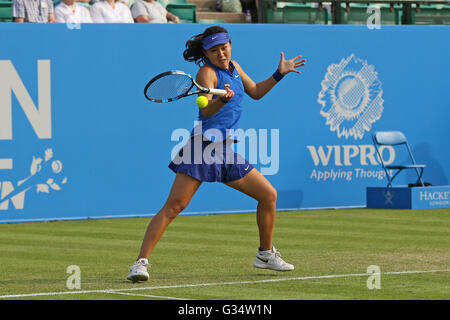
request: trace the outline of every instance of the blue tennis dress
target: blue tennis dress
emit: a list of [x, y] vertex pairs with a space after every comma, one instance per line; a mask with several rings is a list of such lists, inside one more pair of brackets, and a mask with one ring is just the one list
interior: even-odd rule
[[208, 61], [206, 63], [214, 69], [218, 80], [217, 88], [222, 89], [228, 86], [235, 93], [232, 99], [227, 103], [215, 114], [209, 117], [204, 117], [199, 110], [198, 125], [192, 130], [190, 139], [186, 145], [180, 150], [175, 158], [169, 163], [169, 168], [175, 172], [182, 172], [198, 180], [208, 182], [227, 182], [239, 179], [243, 177], [253, 169], [253, 165], [240, 155], [233, 151], [233, 143], [238, 142], [233, 138], [232, 131], [238, 129], [239, 120], [242, 112], [242, 108], [240, 104], [245, 94], [243, 84], [239, 74], [231, 61], [230, 63], [230, 71], [225, 69], [220, 69]]

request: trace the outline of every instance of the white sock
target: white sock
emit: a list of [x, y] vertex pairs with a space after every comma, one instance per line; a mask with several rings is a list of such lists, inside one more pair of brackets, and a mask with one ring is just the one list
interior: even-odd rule
[[142, 264], [148, 264], [148, 259], [144, 258], [141, 258], [136, 261], [139, 262]]
[[263, 251], [259, 249], [258, 248], [259, 253], [265, 254], [272, 253], [273, 253], [273, 246], [272, 249]]

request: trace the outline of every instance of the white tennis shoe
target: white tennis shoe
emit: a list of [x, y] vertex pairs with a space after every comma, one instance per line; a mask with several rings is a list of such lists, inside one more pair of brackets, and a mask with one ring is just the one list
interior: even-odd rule
[[127, 277], [127, 279], [133, 282], [143, 281], [147, 281], [149, 278], [149, 274], [147, 270], [147, 268], [151, 266], [151, 264], [149, 264], [147, 259], [143, 258], [140, 259], [139, 259], [130, 267], [130, 271]]
[[273, 245], [272, 250], [268, 251], [258, 251], [257, 255], [256, 255], [254, 263], [254, 267], [264, 269], [269, 269], [279, 271], [289, 271], [294, 270], [294, 266], [286, 262], [282, 259], [279, 250], [278, 252]]

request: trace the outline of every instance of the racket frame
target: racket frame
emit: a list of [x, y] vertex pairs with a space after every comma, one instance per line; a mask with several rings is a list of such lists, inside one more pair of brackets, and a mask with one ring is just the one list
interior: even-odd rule
[[[164, 72], [156, 76], [150, 80], [147, 84], [144, 89], [144, 94], [147, 99], [153, 102], [162, 103], [175, 101], [185, 97], [201, 93], [217, 95], [218, 96], [224, 95], [227, 91], [222, 89], [206, 88], [200, 85], [193, 79], [191, 75], [179, 70], [173, 70], [171, 71]], [[190, 87], [182, 94], [176, 97], [169, 98], [165, 99], [155, 99], [148, 96], [147, 93], [148, 88], [156, 81], [161, 78], [168, 75], [172, 75], [174, 74], [183, 75], [189, 78], [192, 82]], [[195, 86], [197, 90], [190, 92], [190, 90]]]

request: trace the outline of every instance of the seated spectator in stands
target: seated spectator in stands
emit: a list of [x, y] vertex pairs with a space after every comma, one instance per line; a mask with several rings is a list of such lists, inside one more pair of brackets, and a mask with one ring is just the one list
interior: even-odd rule
[[130, 10], [127, 6], [120, 2], [116, 2], [113, 0], [103, 0], [95, 3], [91, 6], [90, 10], [91, 18], [94, 23], [134, 23]]
[[251, 17], [251, 22], [253, 23], [257, 23], [258, 21], [258, 8], [257, 1], [255, 0], [240, 0], [242, 7], [244, 13], [248, 11], [250, 11]]
[[[78, 2], [84, 2], [90, 5], [91, 6], [95, 3], [103, 0], [75, 0]], [[116, 0], [116, 2], [120, 2], [128, 6], [129, 8], [130, 6], [130, 2], [132, 3], [136, 0]]]
[[166, 23], [169, 21], [176, 23], [180, 22], [179, 18], [175, 15], [166, 10], [160, 3], [154, 0], [137, 0], [133, 5], [131, 11], [134, 18], [136, 22], [141, 23]]
[[55, 22], [54, 9], [53, 4], [53, 0], [13, 0], [12, 9], [13, 16], [15, 22], [23, 23], [21, 22], [43, 23], [49, 22], [51, 23]]
[[88, 9], [84, 6], [80, 5], [74, 0], [62, 0], [60, 4], [55, 7], [55, 16], [56, 22], [61, 23], [93, 23]]

